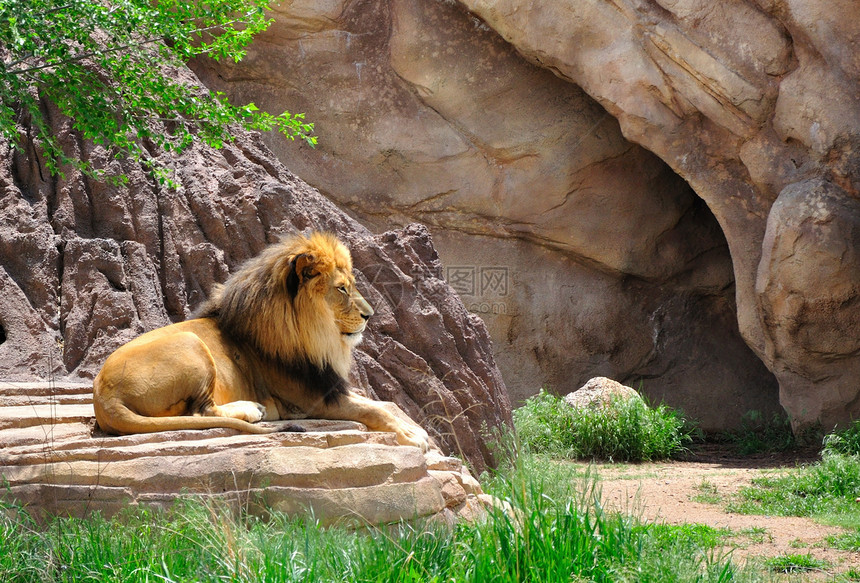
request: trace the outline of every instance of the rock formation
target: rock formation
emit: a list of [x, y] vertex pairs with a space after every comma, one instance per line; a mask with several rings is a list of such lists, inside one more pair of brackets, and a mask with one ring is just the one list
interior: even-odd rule
[[615, 400], [624, 401], [635, 399], [641, 400], [641, 396], [633, 389], [605, 377], [595, 377], [576, 390], [565, 395], [564, 402], [576, 409], [601, 409], [611, 405]]
[[[153, 154], [174, 170], [178, 189], [162, 188], [136, 164], [106, 159], [104, 150], [79, 140], [62, 118], [54, 114], [55, 134], [67, 153], [126, 174], [129, 184], [121, 186], [95, 182], [68, 168], [58, 178], [48, 175], [32, 143], [22, 153], [0, 143], [0, 225], [0, 381], [74, 377], [92, 378], [109, 352], [142, 332], [186, 318], [216, 282], [224, 280], [231, 269], [285, 232], [318, 229], [334, 231], [351, 247], [360, 290], [376, 309], [363, 344], [356, 354], [355, 387], [371, 396], [393, 401], [428, 429], [445, 451], [462, 456], [480, 473], [492, 460], [482, 433], [510, 421], [510, 405], [505, 387], [492, 355], [489, 336], [479, 317], [470, 314], [441, 276], [441, 266], [426, 229], [416, 225], [374, 236], [289, 172], [272, 155], [256, 135], [243, 133], [220, 151], [196, 145], [175, 159], [153, 150]], [[188, 82], [196, 82], [187, 70]]]
[[853, 381], [860, 357], [849, 331], [857, 318], [858, 280], [854, 265], [856, 201], [860, 188], [860, 19], [851, 0], [823, 4], [801, 0], [560, 0], [460, 0], [459, 4], [434, 0], [343, 0], [323, 3], [300, 1], [277, 6], [273, 24], [239, 65], [194, 64], [205, 83], [273, 110], [305, 111], [319, 126], [320, 148], [289, 149], [276, 137], [266, 138], [277, 155], [303, 177], [372, 226], [418, 219], [431, 225], [451, 279], [474, 312], [483, 313], [497, 344], [497, 356], [515, 399], [537, 391], [542, 381], [564, 394], [594, 375], [610, 376], [684, 409], [708, 428], [730, 427], [750, 408], [766, 412], [780, 400], [798, 429], [819, 421], [828, 426], [860, 415], [860, 392]]
[[249, 435], [226, 429], [165, 432], [117, 437], [93, 431], [92, 386], [86, 383], [4, 383], [0, 389], [0, 471], [5, 489], [3, 497], [14, 499], [38, 518], [46, 515], [81, 516], [97, 511], [109, 516], [130, 506], [170, 507], [177, 497], [194, 494], [225, 501], [259, 513], [275, 510], [295, 515], [309, 514], [323, 523], [378, 524], [418, 518], [438, 518], [448, 521], [475, 518], [482, 510], [481, 498], [492, 503], [462, 463], [433, 449], [425, 455], [418, 448], [398, 446], [392, 434], [368, 432], [359, 423], [311, 420], [296, 421], [307, 431]]

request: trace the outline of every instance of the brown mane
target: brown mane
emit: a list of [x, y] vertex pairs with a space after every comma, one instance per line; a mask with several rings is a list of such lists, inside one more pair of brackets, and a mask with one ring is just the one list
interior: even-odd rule
[[318, 294], [319, 286], [299, 285], [299, 275], [296, 270], [296, 258], [300, 256], [314, 257], [316, 273], [312, 277], [330, 278], [336, 268], [351, 272], [352, 265], [348, 251], [332, 234], [316, 233], [308, 238], [300, 235], [294, 236], [266, 248], [261, 254], [247, 262], [223, 284], [214, 287], [210, 298], [197, 310], [196, 317], [215, 318], [221, 331], [231, 339], [251, 345], [257, 353], [305, 381], [305, 386], [319, 389], [328, 398], [335, 398], [346, 389], [349, 371], [352, 362], [351, 347], [342, 340], [331, 309]]

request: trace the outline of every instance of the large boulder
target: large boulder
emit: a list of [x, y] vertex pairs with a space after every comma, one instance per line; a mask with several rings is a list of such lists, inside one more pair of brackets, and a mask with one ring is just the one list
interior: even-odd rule
[[192, 65], [207, 85], [273, 110], [305, 111], [318, 124], [319, 148], [298, 147], [274, 134], [263, 138], [286, 164], [374, 230], [418, 220], [430, 226], [445, 267], [445, 274], [471, 310], [486, 320], [512, 400], [521, 401], [546, 385], [564, 395], [594, 376], [605, 375], [639, 385], [655, 400], [665, 400], [714, 430], [733, 426], [747, 410], [773, 411], [778, 407], [776, 380], [742, 340], [735, 319], [734, 278], [728, 244], [710, 209], [664, 162], [625, 138], [617, 121], [579, 87], [528, 61], [496, 33], [457, 4], [427, 0], [366, 0], [357, 2], [294, 2], [273, 8], [274, 25], [250, 47], [247, 58], [237, 65], [199, 61]]
[[[643, 384], [643, 392], [685, 409], [708, 429], [737, 423], [746, 410], [775, 408], [778, 392], [796, 427], [843, 422], [860, 414], [860, 391], [850, 380], [860, 358], [851, 341], [829, 333], [824, 352], [804, 347], [804, 338], [854, 312], [856, 280], [841, 246], [829, 243], [848, 231], [817, 222], [813, 204], [803, 204], [790, 221], [805, 234], [806, 255], [832, 267], [838, 278], [824, 280], [815, 261], [786, 270], [784, 260], [771, 261], [777, 218], [770, 216], [778, 197], [817, 201], [816, 177], [827, 183], [828, 200], [847, 211], [860, 191], [860, 24], [853, 2], [643, 0], [461, 0], [458, 4], [428, 0], [339, 0], [282, 4], [273, 11], [275, 22], [238, 65], [195, 64], [206, 84], [272, 108], [303, 110], [320, 125], [321, 148], [293, 149], [277, 137], [267, 138], [274, 151], [302, 176], [372, 226], [418, 219], [431, 225], [443, 259], [463, 285], [457, 287], [473, 311], [483, 314], [496, 342], [498, 359], [515, 399], [536, 391], [544, 381], [563, 394], [596, 374]], [[791, 289], [804, 269], [823, 289], [797, 291], [813, 305], [792, 333], [791, 309], [773, 308], [773, 295], [783, 282]], [[507, 286], [480, 285], [500, 280], [498, 268], [507, 269]]]
[[[127, 185], [98, 183], [67, 167], [61, 176], [49, 176], [34, 144], [25, 141], [25, 151], [11, 150], [8, 144], [0, 144], [0, 291], [0, 380], [44, 380], [54, 378], [93, 378], [108, 355], [121, 344], [150, 329], [183, 320], [231, 270], [285, 233], [321, 228], [338, 234], [352, 250], [359, 289], [377, 310], [358, 352], [352, 378], [358, 391], [394, 402], [425, 427], [446, 452], [462, 456], [479, 472], [494, 461], [485, 443], [486, 432], [511, 421], [508, 395], [492, 354], [489, 335], [479, 317], [470, 314], [441, 276], [442, 268], [427, 230], [417, 225], [375, 236], [283, 167], [255, 134], [243, 133], [220, 151], [197, 145], [175, 158], [153, 149], [161, 162], [175, 170], [176, 189], [162, 187], [137, 164], [109, 159], [103, 149], [82, 141], [54, 111], [56, 139], [69, 154], [126, 175]], [[196, 82], [186, 69], [187, 82]]]
[[[218, 499], [261, 514], [274, 510], [294, 515], [310, 515], [321, 522], [360, 525], [437, 518], [447, 522], [478, 517], [487, 498], [460, 459], [444, 456], [435, 448], [424, 454], [419, 448], [398, 445], [394, 434], [371, 432], [356, 422], [309, 420], [290, 422], [306, 431], [250, 435], [226, 429], [171, 431], [118, 437], [106, 435], [95, 429], [91, 384], [57, 382], [46, 383], [4, 383], [0, 390], [0, 478], [5, 486], [2, 497], [23, 505], [37, 518], [53, 515], [84, 516], [96, 511], [108, 516], [132, 506], [170, 507], [177, 498], [190, 495]], [[287, 422], [273, 422], [272, 427], [283, 426]]]

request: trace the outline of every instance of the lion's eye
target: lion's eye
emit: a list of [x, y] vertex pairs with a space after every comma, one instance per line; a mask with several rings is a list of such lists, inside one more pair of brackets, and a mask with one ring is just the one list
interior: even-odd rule
[[345, 295], [348, 295], [348, 291], [346, 287], [347, 286], [340, 286], [336, 289]]

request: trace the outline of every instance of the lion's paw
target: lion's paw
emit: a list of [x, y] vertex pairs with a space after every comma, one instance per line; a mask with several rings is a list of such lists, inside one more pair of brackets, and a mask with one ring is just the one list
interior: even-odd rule
[[256, 423], [265, 417], [266, 409], [262, 404], [250, 401], [235, 401], [221, 405], [221, 410], [228, 416], [243, 420], [252, 423]]
[[404, 424], [396, 431], [397, 441], [402, 445], [408, 445], [418, 447], [425, 453], [430, 449], [430, 438], [427, 432], [421, 427], [417, 425], [408, 425]]

